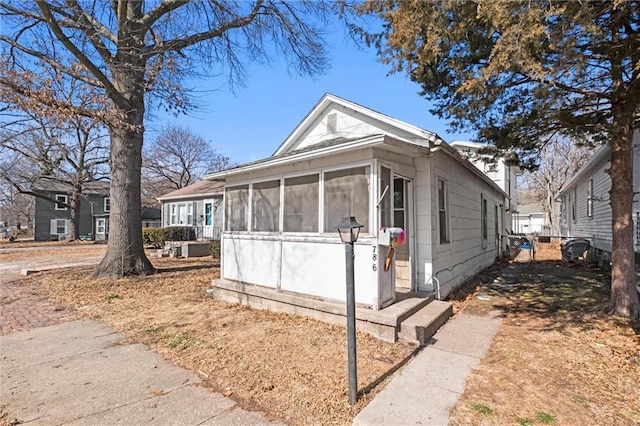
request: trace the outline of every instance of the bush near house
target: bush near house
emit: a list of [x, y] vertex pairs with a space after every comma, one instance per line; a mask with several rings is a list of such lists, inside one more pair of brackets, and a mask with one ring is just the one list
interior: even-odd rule
[[142, 228], [143, 242], [146, 245], [151, 245], [155, 248], [159, 248], [163, 247], [166, 241], [192, 241], [196, 239], [196, 235], [195, 230], [191, 227], [170, 227], [166, 228]]
[[220, 256], [221, 244], [220, 240], [214, 240], [210, 242], [210, 250], [211, 256], [215, 259], [220, 259]]

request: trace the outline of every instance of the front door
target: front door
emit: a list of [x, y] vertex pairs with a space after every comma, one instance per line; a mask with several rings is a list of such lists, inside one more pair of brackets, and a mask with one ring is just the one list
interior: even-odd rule
[[214, 238], [213, 214], [214, 210], [214, 204], [213, 200], [204, 200], [204, 211], [203, 232], [203, 238], [209, 240]]
[[96, 221], [96, 233], [95, 240], [98, 241], [105, 240], [107, 239], [108, 231], [108, 220], [105, 218], [97, 218]]
[[393, 223], [392, 227], [398, 227], [404, 229], [405, 233], [406, 243], [396, 249], [396, 278], [395, 283], [396, 289], [411, 290], [411, 270], [410, 253], [409, 249], [411, 242], [409, 237], [410, 233], [408, 216], [409, 206], [408, 191], [410, 181], [399, 177], [394, 177], [393, 182]]

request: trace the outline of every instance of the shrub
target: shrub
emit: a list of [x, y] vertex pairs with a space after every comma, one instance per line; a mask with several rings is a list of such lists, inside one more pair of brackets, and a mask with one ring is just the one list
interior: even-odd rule
[[220, 259], [221, 243], [219, 240], [214, 240], [210, 242], [210, 252], [212, 257], [216, 259]]
[[155, 249], [161, 248], [164, 244], [165, 239], [164, 237], [165, 233], [163, 228], [143, 228], [142, 230], [143, 240], [143, 244], [148, 245], [152, 245]]
[[196, 233], [194, 227], [170, 227], [166, 228], [162, 228], [164, 232], [164, 241], [194, 241], [196, 238]]

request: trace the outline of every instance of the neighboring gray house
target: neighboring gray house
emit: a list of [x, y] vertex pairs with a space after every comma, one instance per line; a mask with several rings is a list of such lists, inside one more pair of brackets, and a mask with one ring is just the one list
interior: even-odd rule
[[[32, 185], [32, 190], [45, 195], [61, 202], [57, 203], [37, 196], [35, 202], [34, 241], [41, 241], [62, 240], [67, 238], [70, 232], [71, 220], [70, 209], [65, 205], [70, 202], [71, 186], [61, 182], [50, 179], [41, 179]], [[109, 182], [98, 181], [85, 183], [84, 188], [84, 193], [80, 200], [80, 210], [79, 237], [88, 239], [103, 240], [107, 239], [109, 230], [109, 213], [110, 209], [109, 194]]]
[[[612, 249], [612, 214], [609, 193], [611, 186], [611, 180], [609, 175], [606, 171], [610, 166], [611, 147], [605, 144], [592, 157], [564, 186], [560, 192], [558, 198], [561, 203], [561, 215], [560, 224], [562, 236], [570, 238], [588, 238], [595, 249], [595, 257], [599, 263], [609, 262]], [[635, 131], [633, 139], [633, 189], [635, 194], [640, 193], [640, 131]], [[634, 247], [636, 254], [637, 263], [640, 264], [640, 200], [636, 194], [632, 207], [633, 223], [635, 232]]]
[[162, 218], [161, 227], [182, 226], [195, 227], [197, 239], [202, 240], [219, 240], [222, 227], [224, 183], [204, 180], [166, 194], [157, 198], [161, 203]]

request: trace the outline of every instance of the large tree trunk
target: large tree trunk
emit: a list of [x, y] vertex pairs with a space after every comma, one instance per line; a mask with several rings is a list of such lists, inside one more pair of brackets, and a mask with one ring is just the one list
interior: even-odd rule
[[[112, 97], [114, 112], [118, 118], [109, 124], [110, 140], [110, 167], [111, 173], [109, 235], [106, 255], [96, 269], [95, 275], [119, 277], [133, 275], [143, 275], [154, 272], [154, 268], [144, 253], [142, 236], [141, 211], [141, 170], [144, 127], [145, 61], [139, 53], [143, 51], [144, 31], [140, 29], [139, 20], [119, 27], [118, 53], [115, 62], [122, 65], [113, 68], [113, 84], [119, 95]], [[142, 2], [129, 2], [124, 5], [119, 3], [118, 19], [121, 23], [132, 18], [142, 16]]]
[[127, 116], [136, 115], [137, 125], [110, 128], [111, 146], [111, 171], [109, 233], [107, 249], [105, 256], [95, 271], [95, 276], [112, 276], [119, 277], [133, 275], [145, 275], [153, 272], [154, 268], [144, 253], [142, 237], [140, 184], [141, 178], [141, 153], [143, 140], [142, 125], [143, 108], [136, 114], [131, 113]]
[[632, 114], [628, 114], [628, 118], [614, 122], [615, 129], [612, 135], [611, 167], [609, 172], [612, 184], [610, 194], [612, 213], [612, 234], [613, 238], [611, 284], [611, 292], [609, 305], [606, 310], [608, 314], [636, 319], [640, 318], [640, 305], [636, 288], [635, 254], [633, 248], [633, 223], [632, 218], [633, 192], [633, 148], [632, 144], [633, 128]]

